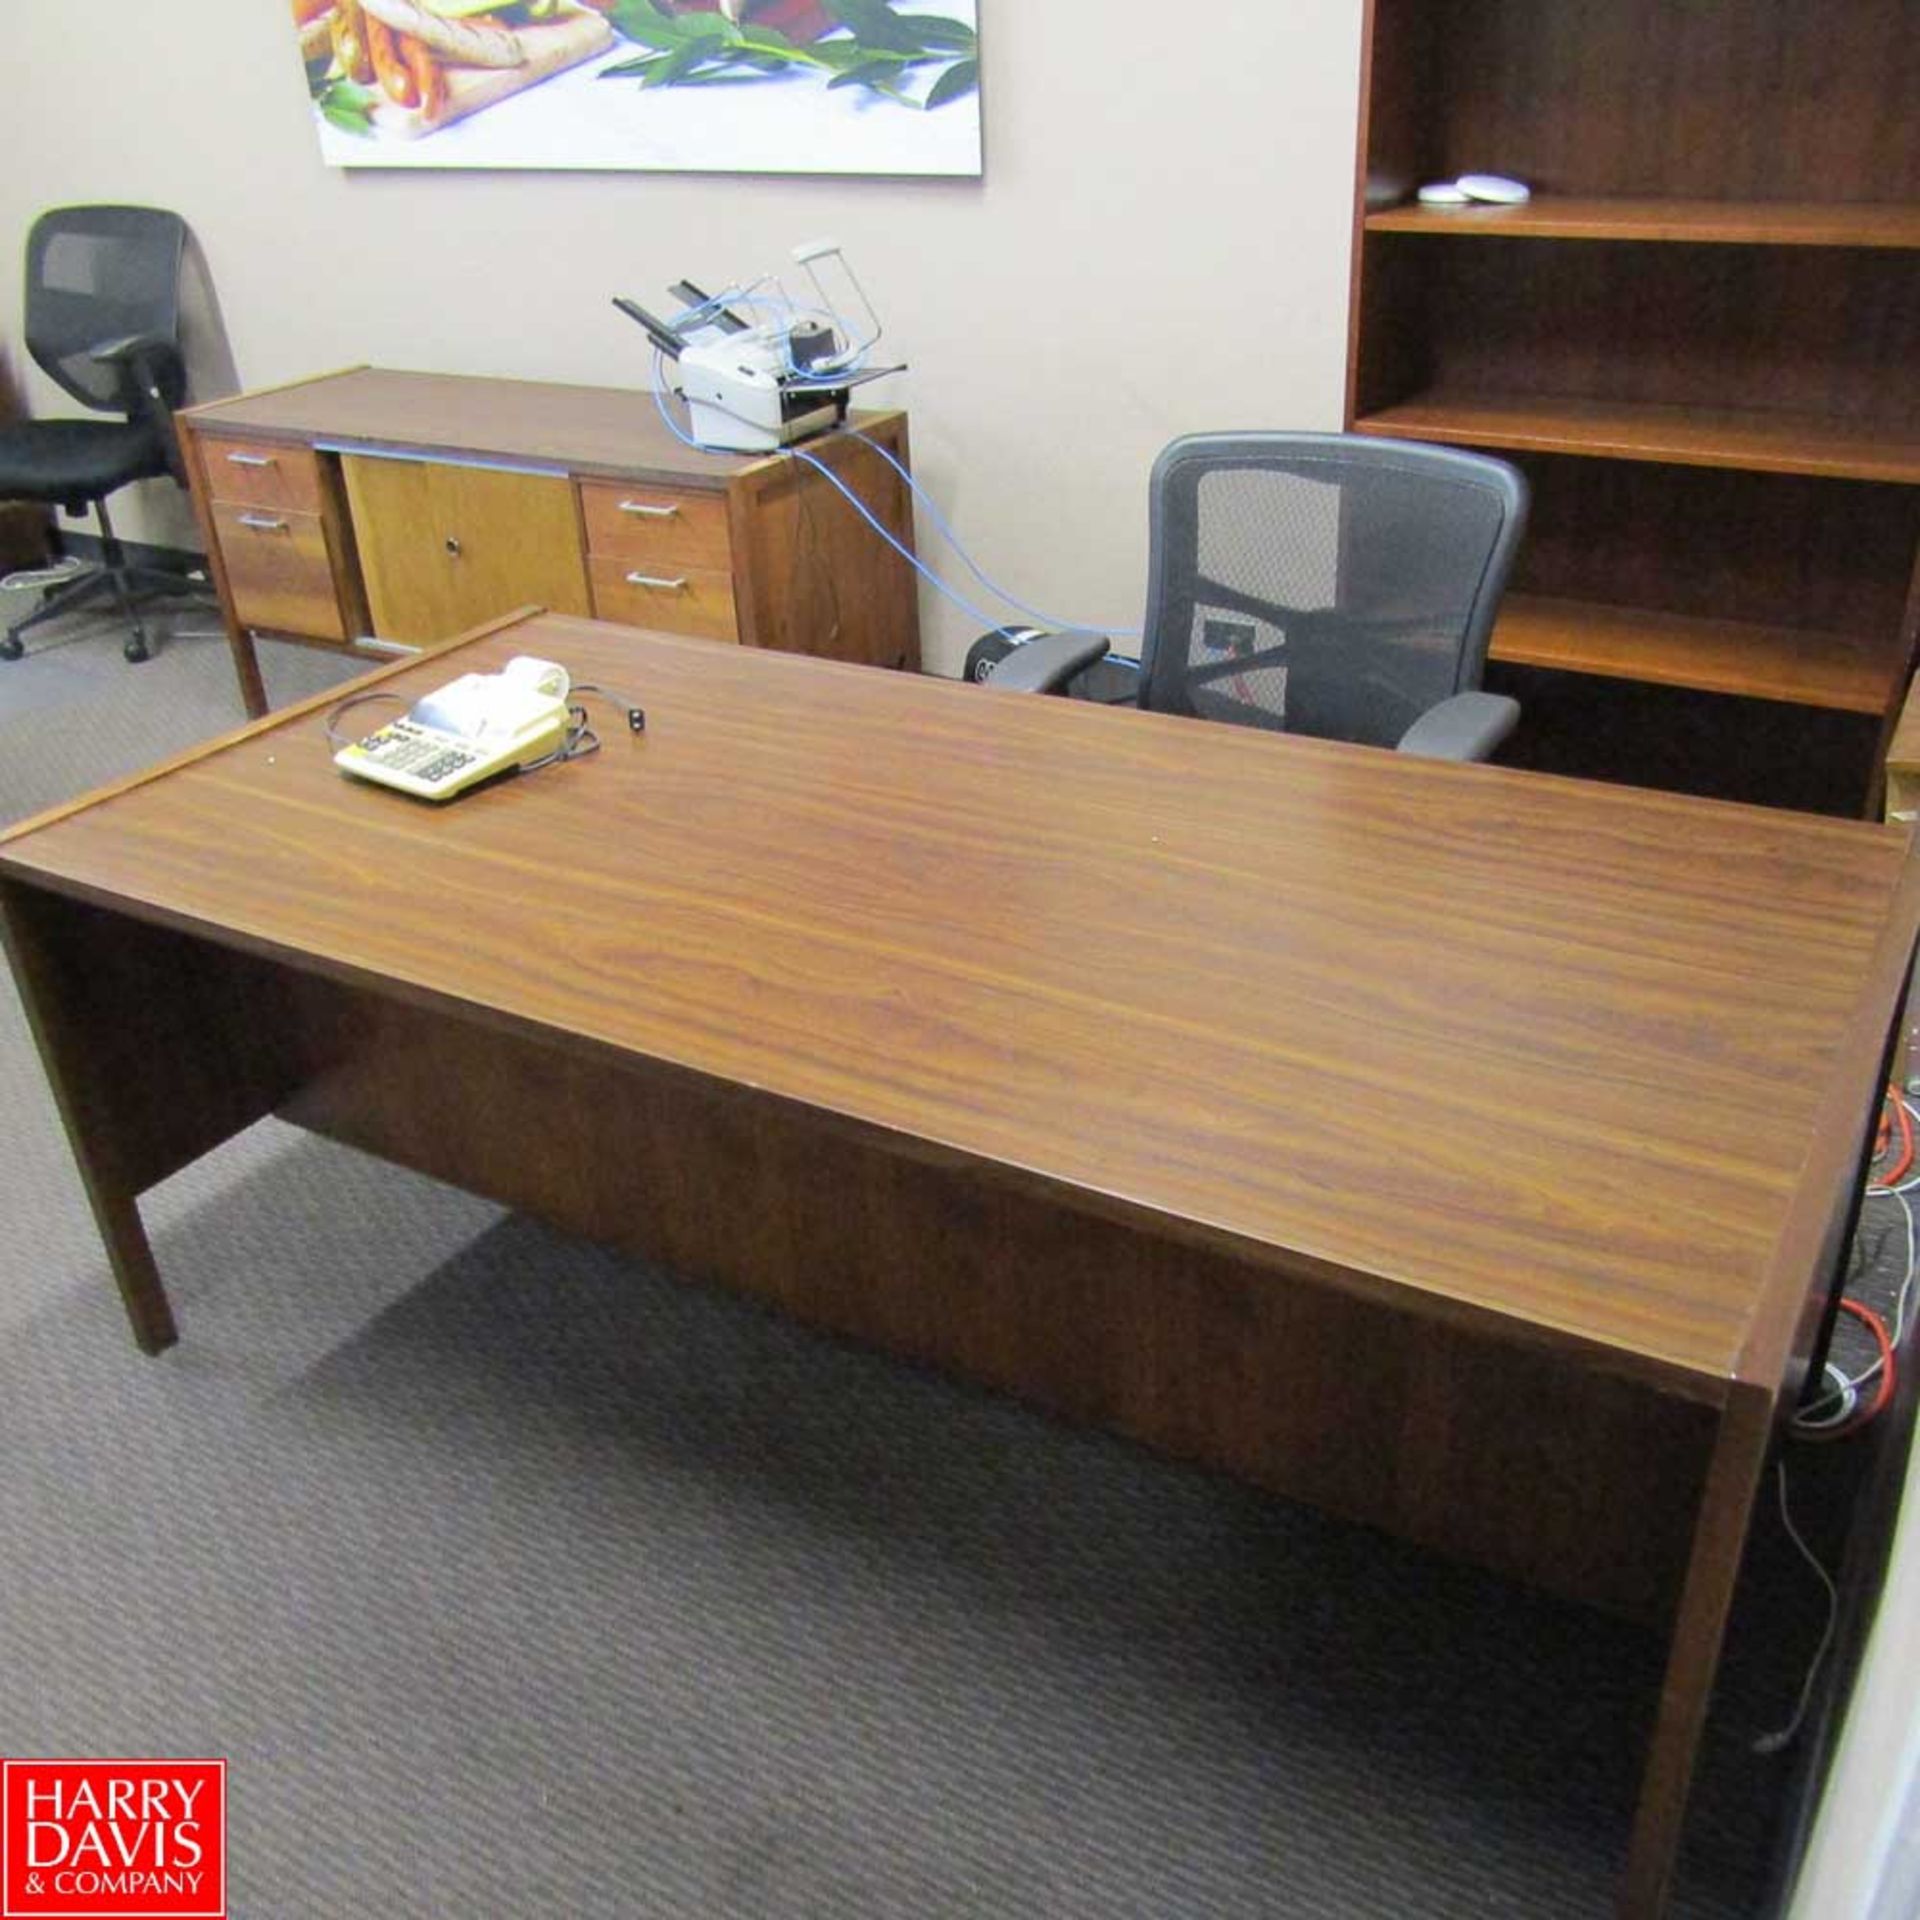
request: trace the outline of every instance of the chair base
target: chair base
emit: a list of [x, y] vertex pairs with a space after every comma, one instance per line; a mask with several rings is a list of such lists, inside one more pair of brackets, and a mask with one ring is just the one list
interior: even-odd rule
[[141, 609], [157, 599], [206, 594], [205, 586], [182, 575], [129, 562], [112, 529], [104, 502], [94, 502], [101, 530], [103, 561], [98, 569], [48, 587], [35, 611], [9, 626], [0, 641], [0, 661], [18, 661], [24, 653], [23, 635], [43, 621], [56, 618], [84, 602], [109, 593], [131, 631], [122, 648], [127, 661], [138, 664], [151, 658], [147, 629], [141, 618]]

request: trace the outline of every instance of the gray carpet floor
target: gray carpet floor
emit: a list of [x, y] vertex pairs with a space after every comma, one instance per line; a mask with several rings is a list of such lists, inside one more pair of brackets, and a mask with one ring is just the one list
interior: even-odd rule
[[[164, 1185], [144, 1203], [184, 1338], [157, 1361], [132, 1348], [9, 980], [0, 1008], [0, 1754], [226, 1756], [236, 1916], [943, 1917], [1559, 1916], [1607, 1913], [1660, 1665], [1647, 1635], [842, 1344], [269, 1120]], [[0, 676], [0, 819], [12, 819], [239, 720], [225, 644], [183, 636], [129, 668], [110, 629], [55, 626]], [[1734, 1660], [1678, 1911], [1712, 1917], [1756, 1912], [1791, 1760], [1755, 1761], [1745, 1743], [1788, 1709], [1819, 1624], [1818, 1594], [1788, 1580], [1786, 1618]], [[333, 657], [269, 644], [264, 660], [276, 702], [342, 678]]]

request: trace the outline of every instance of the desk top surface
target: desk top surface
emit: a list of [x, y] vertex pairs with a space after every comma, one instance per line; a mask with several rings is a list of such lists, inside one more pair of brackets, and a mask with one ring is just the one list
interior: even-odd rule
[[337, 974], [690, 1068], [1035, 1176], [1068, 1199], [1444, 1316], [1522, 1331], [1707, 1402], [1781, 1367], [1837, 1172], [1850, 1169], [1918, 909], [1902, 836], [1892, 830], [1387, 754], [543, 616], [376, 677], [410, 698], [456, 673], [531, 651], [640, 700], [649, 720], [638, 738], [607, 716], [602, 753], [433, 808], [338, 775], [323, 730], [336, 696], [278, 716], [0, 840], [0, 870]]
[[[181, 417], [208, 433], [252, 434], [468, 459], [489, 459], [579, 473], [664, 478], [680, 485], [717, 489], [770, 457], [763, 454], [702, 452], [681, 442], [662, 421], [651, 389], [610, 388], [361, 367], [186, 409]], [[883, 411], [854, 414], [855, 423], [869, 428], [893, 417]]]

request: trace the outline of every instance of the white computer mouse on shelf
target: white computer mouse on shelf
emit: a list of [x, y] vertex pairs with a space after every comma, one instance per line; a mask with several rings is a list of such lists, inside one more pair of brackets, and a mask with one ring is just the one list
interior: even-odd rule
[[1471, 173], [1460, 175], [1454, 184], [1467, 200], [1495, 204], [1519, 204], [1530, 200], [1531, 190], [1525, 183], [1509, 177], [1486, 173]]
[[1436, 182], [1419, 187], [1417, 198], [1420, 204], [1429, 206], [1458, 207], [1473, 204], [1471, 197], [1453, 182]]

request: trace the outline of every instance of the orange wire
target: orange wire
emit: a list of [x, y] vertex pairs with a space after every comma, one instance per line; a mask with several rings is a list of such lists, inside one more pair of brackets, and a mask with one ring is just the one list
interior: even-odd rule
[[1876, 1176], [1877, 1184], [1890, 1188], [1898, 1185], [1914, 1165], [1915, 1143], [1912, 1122], [1898, 1088], [1890, 1086], [1882, 1111], [1875, 1152], [1877, 1157], [1886, 1151], [1890, 1141], [1888, 1122], [1890, 1116], [1900, 1136], [1900, 1150], [1898, 1160], [1891, 1168]]

